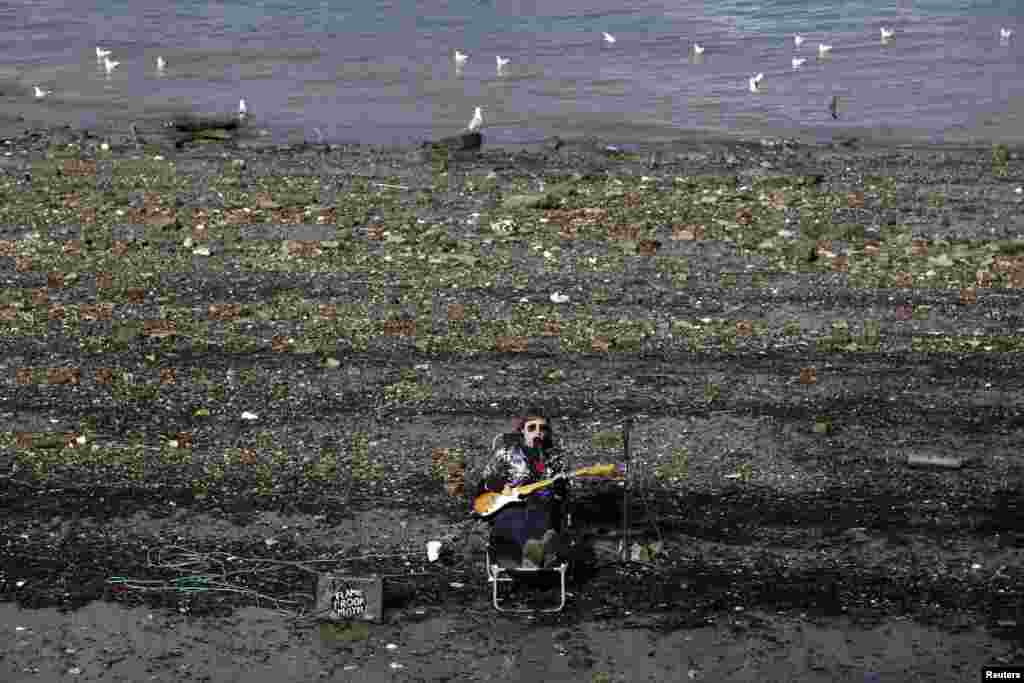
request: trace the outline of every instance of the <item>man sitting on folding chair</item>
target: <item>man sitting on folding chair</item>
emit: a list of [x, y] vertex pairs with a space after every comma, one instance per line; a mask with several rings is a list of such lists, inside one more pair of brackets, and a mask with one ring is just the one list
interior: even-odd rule
[[556, 477], [557, 481], [499, 509], [492, 517], [491, 546], [494, 561], [506, 568], [522, 567], [529, 569], [553, 567], [561, 561], [561, 537], [566, 490], [562, 457], [554, 445], [551, 423], [545, 416], [533, 413], [514, 422], [514, 432], [501, 435], [492, 445], [493, 452], [482, 474], [482, 479], [477, 495], [487, 492], [503, 493], [514, 487]]

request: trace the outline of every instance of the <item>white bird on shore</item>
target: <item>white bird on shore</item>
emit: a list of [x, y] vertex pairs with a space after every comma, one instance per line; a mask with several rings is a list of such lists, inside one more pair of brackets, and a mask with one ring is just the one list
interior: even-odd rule
[[483, 121], [481, 107], [477, 106], [473, 117], [467, 127], [467, 131], [473, 133], [477, 132], [481, 128]]
[[456, 49], [454, 53], [454, 60], [457, 67], [460, 67], [464, 65], [468, 59], [468, 55], [463, 53]]
[[819, 57], [823, 57], [830, 53], [832, 49], [832, 45], [824, 44], [818, 44], [818, 53]]
[[53, 90], [45, 90], [41, 88], [37, 85], [38, 86], [34, 86], [34, 93], [36, 98], [39, 99], [43, 98], [50, 94]]
[[111, 56], [111, 51], [104, 49], [100, 46], [96, 46], [95, 50], [96, 56], [98, 61], [100, 61], [107, 57]]
[[802, 44], [804, 41], [804, 37], [798, 34], [793, 35], [793, 39], [795, 47], [799, 48]]
[[166, 60], [161, 56], [156, 57], [156, 67], [158, 71], [163, 71], [166, 67]]
[[608, 44], [613, 44], [616, 42], [616, 38], [607, 32], [603, 32], [603, 37], [604, 41]]
[[1011, 38], [1014, 33], [1015, 32], [1011, 29], [1006, 28], [1001, 26], [1000, 31], [1000, 39], [1003, 41], [1007, 41]]
[[238, 116], [239, 120], [244, 120], [248, 116], [248, 112], [246, 100], [243, 98], [239, 99]]
[[113, 61], [108, 57], [104, 57], [103, 63], [107, 74], [109, 74], [121, 63], [118, 61]]
[[758, 93], [760, 90], [760, 83], [764, 77], [764, 73], [759, 73], [749, 79], [749, 88], [751, 93]]
[[693, 43], [693, 55], [698, 56], [703, 55], [705, 51], [705, 47], [702, 46], [697, 43]]
[[503, 58], [500, 56], [496, 56], [496, 61], [497, 69], [499, 72], [510, 62], [510, 58]]
[[793, 69], [798, 69], [806, 62], [806, 58], [797, 57], [793, 57], [791, 62]]
[[887, 42], [894, 37], [894, 30], [886, 27], [880, 27], [881, 42]]

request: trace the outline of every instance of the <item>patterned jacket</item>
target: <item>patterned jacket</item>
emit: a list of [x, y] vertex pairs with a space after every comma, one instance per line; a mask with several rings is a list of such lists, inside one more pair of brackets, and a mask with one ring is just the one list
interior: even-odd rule
[[[518, 486], [550, 478], [564, 471], [564, 459], [559, 449], [529, 449], [525, 448], [518, 434], [505, 434], [503, 440], [498, 443], [483, 471], [480, 491], [500, 491], [506, 486]], [[550, 491], [539, 491], [536, 495], [550, 494]]]

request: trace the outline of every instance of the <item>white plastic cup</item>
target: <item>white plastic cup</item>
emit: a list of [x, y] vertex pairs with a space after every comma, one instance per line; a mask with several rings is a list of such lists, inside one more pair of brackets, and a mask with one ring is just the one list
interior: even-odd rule
[[434, 562], [438, 559], [442, 543], [441, 541], [429, 541], [427, 544], [427, 554], [429, 562]]

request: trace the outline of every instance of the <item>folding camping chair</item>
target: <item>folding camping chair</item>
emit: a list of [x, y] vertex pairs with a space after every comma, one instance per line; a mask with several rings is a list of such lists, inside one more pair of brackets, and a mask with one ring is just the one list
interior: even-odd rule
[[[525, 567], [518, 564], [514, 566], [504, 566], [495, 555], [493, 543], [493, 535], [488, 535], [485, 554], [485, 571], [492, 590], [492, 603], [498, 612], [526, 614], [533, 613], [552, 613], [561, 611], [566, 603], [566, 575], [569, 568], [569, 558], [572, 553], [573, 540], [571, 532], [572, 516], [569, 507], [571, 481], [566, 481], [566, 495], [562, 505], [559, 533], [565, 541], [557, 564], [550, 567]], [[557, 604], [545, 607], [513, 606], [506, 605], [506, 597], [501, 596], [501, 586], [508, 588], [515, 584], [526, 585], [537, 585], [557, 580], [558, 590]], [[499, 440], [505, 436], [500, 434], [492, 440], [492, 454]]]
[[[562, 559], [559, 565], [547, 568], [531, 568], [523, 567], [507, 568], [492, 562], [488, 551], [487, 564], [487, 577], [492, 587], [492, 603], [497, 611], [508, 613], [552, 613], [561, 611], [565, 605], [567, 593], [566, 588], [566, 575], [568, 568], [568, 560]], [[557, 578], [559, 594], [557, 605], [546, 607], [512, 607], [505, 604], [505, 599], [500, 595], [499, 586], [517, 583], [524, 584], [534, 583], [538, 579], [550, 579]]]

